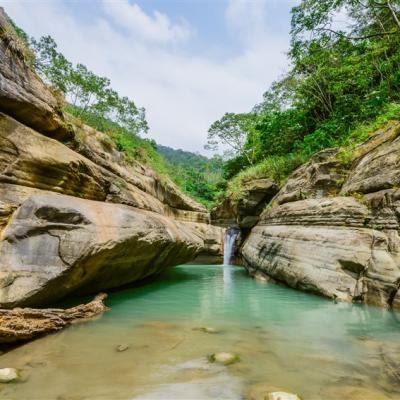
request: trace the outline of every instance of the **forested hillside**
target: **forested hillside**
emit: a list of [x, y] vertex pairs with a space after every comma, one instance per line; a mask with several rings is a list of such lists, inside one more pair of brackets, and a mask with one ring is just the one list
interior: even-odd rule
[[211, 158], [195, 153], [182, 150], [183, 149], [176, 150], [166, 146], [157, 145], [157, 149], [169, 164], [169, 174], [174, 181], [188, 194], [209, 207], [213, 205], [216, 199], [224, 193], [225, 186], [225, 182], [223, 178], [223, 161], [221, 157], [215, 156]]
[[264, 94], [262, 102], [254, 106], [252, 112], [240, 114], [227, 113], [210, 127], [207, 147], [217, 149], [220, 144], [231, 149], [232, 158], [225, 164], [225, 175], [229, 178], [235, 177], [229, 184], [231, 192], [238, 191], [244, 180], [259, 176], [268, 176], [280, 183], [285, 180], [289, 173], [316, 152], [325, 148], [339, 146], [343, 148], [341, 156], [345, 164], [351, 157], [352, 150], [356, 144], [367, 138], [369, 132], [386, 120], [400, 117], [400, 6], [398, 1], [352, 0], [307, 0], [292, 9], [290, 58], [291, 68], [287, 74], [273, 84]]

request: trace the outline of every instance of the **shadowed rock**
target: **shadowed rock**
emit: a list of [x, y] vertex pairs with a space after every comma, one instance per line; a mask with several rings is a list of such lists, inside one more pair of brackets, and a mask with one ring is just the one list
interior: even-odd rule
[[96, 296], [91, 302], [68, 309], [43, 309], [21, 308], [16, 308], [12, 310], [0, 309], [0, 344], [7, 344], [31, 340], [43, 335], [60, 330], [72, 324], [84, 321], [92, 318], [108, 310], [103, 301], [106, 299], [107, 295], [103, 293]]

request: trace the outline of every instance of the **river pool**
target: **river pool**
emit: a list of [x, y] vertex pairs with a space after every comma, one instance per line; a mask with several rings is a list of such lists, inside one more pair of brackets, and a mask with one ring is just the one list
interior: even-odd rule
[[[69, 400], [98, 399], [117, 400], [140, 399], [187, 400], [194, 399], [264, 399], [265, 393], [277, 390], [300, 394], [304, 400], [400, 400], [400, 361], [400, 314], [379, 308], [334, 302], [273, 284], [252, 280], [241, 267], [189, 265], [168, 269], [157, 282], [111, 294], [106, 304], [112, 309], [96, 320], [73, 326], [59, 333], [44, 337], [0, 356], [0, 367], [14, 367], [23, 369], [23, 382], [0, 385], [0, 399]], [[236, 353], [240, 358], [240, 362], [227, 366], [208, 362], [207, 355], [222, 351]], [[203, 332], [202, 327], [212, 327], [217, 333]]]

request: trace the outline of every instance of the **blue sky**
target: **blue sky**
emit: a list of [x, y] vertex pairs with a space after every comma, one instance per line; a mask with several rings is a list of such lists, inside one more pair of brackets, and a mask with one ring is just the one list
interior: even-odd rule
[[291, 7], [297, 4], [297, 0], [73, 0], [4, 0], [0, 3], [15, 21], [32, 36], [38, 37], [49, 34], [56, 40], [60, 49], [71, 61], [83, 63], [96, 73], [110, 78], [113, 86], [120, 94], [129, 96], [140, 106], [145, 106], [150, 127], [149, 136], [164, 145], [204, 153], [203, 146], [206, 140], [208, 126], [226, 112], [247, 112], [256, 103], [260, 101], [264, 91], [289, 68], [285, 53], [288, 51]]

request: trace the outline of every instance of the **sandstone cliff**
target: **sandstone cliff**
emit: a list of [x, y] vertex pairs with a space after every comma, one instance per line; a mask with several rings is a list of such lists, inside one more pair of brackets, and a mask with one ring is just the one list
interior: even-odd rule
[[356, 148], [351, 166], [345, 169], [336, 149], [327, 150], [318, 154], [292, 174], [286, 184], [269, 203], [260, 217], [260, 222], [253, 228], [242, 249], [243, 263], [251, 274], [261, 274], [292, 287], [323, 295], [335, 299], [360, 302], [400, 308], [400, 240], [399, 236], [400, 222], [400, 122], [391, 122], [371, 135], [367, 141]]
[[[128, 162], [106, 135], [80, 123], [63, 113], [51, 91], [27, 64], [22, 54], [9, 43], [10, 37], [2, 33], [0, 43], [0, 307], [13, 307], [19, 305], [45, 305], [72, 293], [88, 293], [116, 287], [139, 280], [158, 273], [164, 268], [192, 260], [199, 254], [221, 255], [222, 229], [209, 225], [209, 214], [205, 208], [182, 193], [168, 178], [159, 176], [148, 167], [136, 162]], [[6, 15], [0, 9], [0, 33], [10, 29]]]

